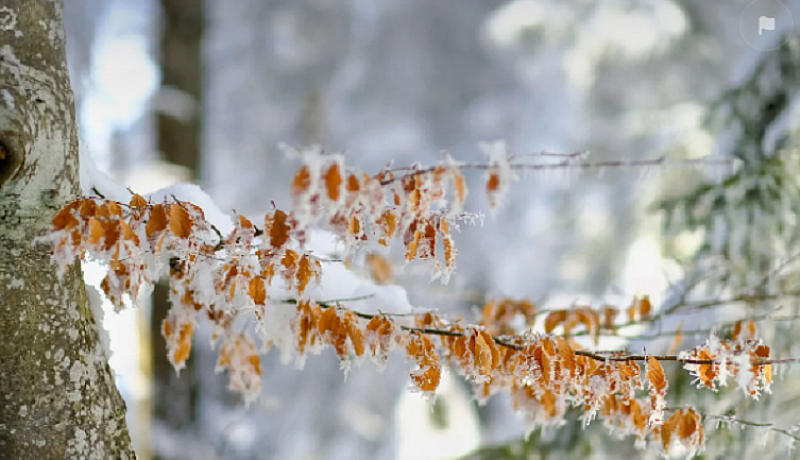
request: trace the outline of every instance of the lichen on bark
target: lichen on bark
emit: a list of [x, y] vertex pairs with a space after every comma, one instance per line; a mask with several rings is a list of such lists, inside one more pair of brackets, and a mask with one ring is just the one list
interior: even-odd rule
[[29, 459], [133, 459], [134, 455], [125, 422], [125, 407], [117, 389], [100, 342], [86, 296], [80, 266], [77, 261], [61, 279], [50, 259], [49, 247], [33, 241], [45, 232], [57, 209], [78, 194], [78, 143], [72, 93], [66, 64], [61, 0], [4, 0], [0, 5], [0, 143], [4, 149], [0, 162], [0, 458]]

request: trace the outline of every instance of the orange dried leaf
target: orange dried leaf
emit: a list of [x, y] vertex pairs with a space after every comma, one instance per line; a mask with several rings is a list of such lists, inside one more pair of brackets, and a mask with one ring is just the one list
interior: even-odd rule
[[288, 271], [295, 267], [300, 258], [299, 254], [295, 251], [290, 249], [286, 249], [284, 255], [281, 259], [281, 263]]
[[239, 226], [242, 228], [248, 229], [253, 228], [253, 225], [251, 221], [244, 216], [239, 214], [238, 218], [239, 222]]
[[673, 433], [677, 427], [679, 422], [682, 418], [683, 412], [682, 410], [677, 410], [664, 422], [660, 428], [659, 432], [661, 437], [662, 447], [664, 451], [668, 451], [672, 437]]
[[247, 357], [247, 361], [251, 366], [253, 368], [253, 372], [257, 375], [261, 375], [262, 371], [261, 365], [260, 362], [260, 358], [257, 354], [253, 354]]
[[734, 325], [731, 337], [732, 340], [738, 340], [742, 330], [742, 323], [741, 321], [737, 321]]
[[489, 175], [486, 184], [486, 188], [487, 192], [495, 192], [499, 189], [500, 181], [500, 176], [496, 171], [492, 171]]
[[103, 226], [105, 235], [104, 248], [109, 249], [116, 243], [119, 238], [120, 234], [120, 220], [112, 220], [110, 221], [103, 222]]
[[410, 261], [414, 259], [417, 255], [417, 251], [420, 240], [422, 236], [422, 232], [418, 230], [413, 230], [413, 236], [410, 241], [406, 245], [406, 255], [405, 253], [406, 260]]
[[156, 204], [150, 209], [149, 218], [146, 224], [146, 235], [150, 239], [153, 235], [166, 229], [167, 223], [167, 217], [165, 207], [163, 204]]
[[656, 390], [660, 391], [666, 387], [667, 383], [663, 368], [659, 361], [650, 355], [646, 368], [646, 375], [649, 382]]
[[378, 222], [379, 222], [383, 235], [378, 242], [383, 245], [388, 245], [388, 241], [392, 238], [396, 230], [397, 225], [397, 221], [396, 216], [393, 211], [386, 209], [382, 214]]
[[52, 222], [53, 230], [57, 231], [64, 229], [69, 229], [76, 226], [80, 223], [73, 214], [74, 211], [78, 209], [81, 204], [79, 201], [75, 201], [68, 204], [57, 213]]
[[126, 241], [133, 241], [135, 245], [139, 245], [139, 238], [133, 230], [128, 223], [123, 220], [119, 220], [119, 225], [121, 229], [122, 239]]
[[350, 192], [358, 192], [360, 188], [360, 184], [358, 179], [356, 175], [351, 173], [348, 177], [347, 184], [347, 191]]
[[333, 331], [338, 328], [339, 320], [336, 310], [333, 308], [326, 308], [322, 313], [320, 319], [318, 323], [318, 329], [320, 334], [324, 334], [327, 332]]
[[170, 212], [169, 227], [171, 232], [175, 235], [181, 238], [188, 238], [191, 232], [192, 225], [192, 221], [188, 212], [181, 204], [175, 203], [170, 204]]
[[555, 310], [548, 314], [545, 320], [545, 332], [549, 333], [553, 331], [558, 325], [566, 321], [568, 312], [565, 310]]
[[452, 173], [455, 194], [458, 204], [464, 203], [466, 198], [467, 192], [466, 182], [464, 177], [460, 171], [454, 169]]
[[366, 256], [366, 261], [373, 279], [379, 284], [386, 284], [392, 279], [392, 267], [390, 262], [386, 258], [379, 254], [375, 253], [371, 253]]
[[347, 327], [347, 334], [353, 346], [353, 350], [356, 356], [362, 356], [365, 351], [363, 332], [361, 330], [358, 326], [358, 319], [353, 312], [348, 311], [345, 316]]
[[173, 363], [177, 365], [185, 361], [189, 357], [191, 349], [191, 340], [193, 332], [193, 324], [183, 324], [180, 329], [178, 341], [178, 346], [173, 355]]
[[361, 224], [359, 219], [356, 215], [352, 215], [350, 219], [348, 232], [349, 231], [350, 235], [358, 235], [361, 231]]
[[749, 320], [747, 325], [749, 337], [752, 340], [756, 338], [756, 328], [755, 323], [753, 320]]
[[649, 299], [649, 296], [645, 295], [639, 302], [638, 307], [639, 318], [644, 319], [648, 318], [650, 314], [652, 309], [652, 305]]
[[678, 435], [681, 440], [685, 440], [689, 438], [696, 432], [698, 428], [698, 424], [699, 420], [696, 414], [692, 409], [688, 409], [685, 413], [682, 414], [678, 423]]
[[[760, 358], [762, 360], [767, 360], [770, 355], [770, 347], [762, 344], [757, 346], [753, 354], [756, 358]], [[771, 370], [771, 364], [761, 365], [757, 363], [753, 367], [753, 372], [757, 374], [759, 366], [763, 367], [764, 375], [765, 379], [767, 383], [771, 383], [772, 379]]]
[[311, 265], [310, 261], [310, 257], [308, 255], [304, 255], [299, 259], [298, 269], [296, 277], [298, 282], [297, 287], [298, 293], [301, 294], [303, 293], [313, 277], [317, 274]]
[[93, 245], [99, 243], [100, 239], [104, 237], [105, 233], [104, 227], [100, 221], [93, 218], [89, 220], [89, 230], [90, 228], [89, 242]]
[[142, 196], [138, 194], [134, 194], [131, 199], [129, 205], [134, 208], [141, 208], [146, 207], [148, 203], [147, 202]]
[[280, 209], [276, 209], [271, 217], [267, 219], [267, 227], [269, 228], [270, 240], [270, 245], [276, 249], [281, 248], [289, 239], [289, 235], [290, 227], [288, 221], [288, 217], [286, 213]]
[[265, 305], [266, 297], [267, 297], [264, 280], [260, 276], [256, 276], [250, 279], [248, 294], [253, 300], [256, 305]]
[[308, 166], [303, 165], [298, 171], [294, 177], [292, 185], [292, 195], [297, 196], [305, 192], [309, 189], [311, 182], [311, 178]]
[[612, 306], [606, 306], [602, 308], [603, 316], [603, 327], [607, 329], [612, 331], [616, 329], [615, 322], [616, 317], [619, 312], [617, 309]]
[[[479, 332], [475, 334], [475, 348], [474, 352], [475, 358], [475, 365], [481, 375], [490, 375], [490, 374], [494, 367], [493, 352], [491, 345], [494, 345], [493, 341], [488, 342], [482, 333]], [[494, 351], [496, 354], [496, 347]]]
[[328, 169], [324, 175], [324, 179], [329, 199], [332, 201], [338, 201], [341, 194], [342, 176], [338, 162], [334, 162]]
[[122, 209], [120, 205], [116, 202], [114, 201], [109, 201], [108, 204], [108, 208], [110, 216], [109, 217], [115, 216], [116, 217], [122, 217]]

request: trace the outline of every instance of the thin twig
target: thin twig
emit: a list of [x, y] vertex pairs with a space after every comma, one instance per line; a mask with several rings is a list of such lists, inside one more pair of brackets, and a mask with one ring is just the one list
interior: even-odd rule
[[[662, 156], [654, 159], [636, 160], [615, 160], [586, 163], [577, 163], [570, 161], [546, 164], [509, 164], [510, 168], [516, 170], [536, 171], [541, 170], [578, 169], [583, 170], [609, 168], [661, 166], [668, 162], [666, 157]], [[674, 159], [669, 162], [678, 165], [689, 165], [702, 164], [706, 165], [719, 164], [733, 164], [736, 160], [729, 157], [720, 158], [712, 157], [705, 157], [696, 159]], [[391, 170], [385, 170], [386, 172], [409, 171], [408, 173], [399, 176], [385, 178], [380, 181], [380, 185], [388, 185], [398, 180], [410, 177], [432, 173], [441, 166], [432, 166], [414, 171], [409, 168], [402, 168]], [[460, 170], [488, 170], [495, 169], [494, 165], [479, 163], [465, 163], [452, 166]]]
[[[702, 417], [727, 423], [732, 423], [749, 426], [756, 427], [768, 428], [771, 430], [796, 440], [800, 441], [800, 436], [786, 429], [777, 427], [774, 423], [755, 422], [734, 418], [733, 416], [708, 414], [698, 412]], [[667, 407], [666, 406], [665, 411], [674, 412], [681, 410], [685, 408]]]

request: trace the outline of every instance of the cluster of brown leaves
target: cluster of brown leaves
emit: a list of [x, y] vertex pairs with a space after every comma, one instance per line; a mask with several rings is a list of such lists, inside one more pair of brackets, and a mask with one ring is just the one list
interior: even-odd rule
[[[302, 154], [303, 165], [294, 177], [292, 191], [295, 218], [299, 228], [303, 229], [322, 223], [332, 230], [353, 249], [362, 246], [369, 240], [387, 246], [395, 235], [402, 238], [407, 262], [416, 259], [435, 261], [435, 276], [440, 276], [445, 280], [455, 270], [456, 248], [451, 233], [449, 220], [462, 209], [467, 192], [464, 177], [453, 163], [423, 170], [420, 166], [410, 168], [400, 175], [386, 169], [373, 176], [352, 168], [345, 168], [342, 157], [338, 155], [323, 156], [313, 150]], [[450, 213], [444, 210], [446, 190], [451, 182], [454, 196], [450, 203]], [[439, 261], [436, 254], [440, 246], [443, 256]]]
[[[90, 198], [73, 201], [58, 212], [52, 223], [53, 253], [59, 255], [63, 268], [77, 256], [83, 258], [87, 252], [109, 261], [110, 271], [100, 286], [117, 308], [123, 307], [123, 294], [128, 294], [133, 298], [138, 297], [140, 287], [150, 282], [147, 264], [144, 254], [157, 255], [163, 251], [165, 241], [171, 238], [189, 240], [195, 220], [204, 218], [202, 210], [191, 203], [179, 202], [149, 204], [139, 195], [134, 195], [128, 204]], [[204, 250], [192, 240], [195, 250]]]
[[747, 394], [757, 399], [762, 390], [769, 392], [772, 381], [772, 364], [763, 364], [761, 361], [770, 359], [770, 347], [755, 339], [755, 328], [750, 328], [751, 333], [750, 338], [740, 338], [741, 327], [735, 327], [733, 336], [738, 339], [708, 341], [692, 349], [681, 352], [679, 356], [683, 359], [708, 360], [715, 360], [710, 364], [701, 364], [687, 363], [683, 365], [695, 377], [699, 387], [717, 390], [719, 385], [724, 385], [727, 376], [731, 376], [738, 381]]
[[[456, 251], [450, 228], [454, 215], [461, 211], [468, 191], [458, 166], [451, 162], [432, 168], [412, 167], [397, 174], [387, 169], [374, 176], [344, 166], [343, 157], [310, 152], [302, 157], [303, 164], [292, 182], [293, 211], [275, 209], [266, 215], [262, 230], [243, 216], [237, 216], [231, 234], [211, 244], [212, 228], [196, 205], [175, 200], [152, 204], [136, 194], [128, 204], [88, 198], [70, 203], [54, 218], [51, 235], [54, 257], [63, 267], [86, 254], [109, 263], [110, 271], [103, 283], [105, 294], [120, 308], [123, 296], [138, 297], [140, 287], [158, 278], [169, 267], [172, 308], [162, 326], [171, 362], [180, 370], [191, 352], [191, 339], [200, 311], [215, 325], [215, 339], [221, 339], [218, 368], [230, 372], [230, 387], [252, 400], [260, 390], [262, 370], [258, 347], [248, 333], [233, 329], [233, 321], [241, 311], [254, 311], [259, 320], [264, 321], [276, 276], [298, 304], [291, 325], [294, 350], [302, 357], [330, 346], [345, 365], [368, 358], [383, 366], [391, 350], [401, 350], [417, 366], [411, 373], [411, 383], [423, 393], [433, 396], [442, 378], [442, 359], [472, 383], [479, 401], [503, 390], [511, 395], [514, 406], [533, 424], [561, 424], [569, 407], [583, 408], [585, 424], [599, 415], [614, 429], [635, 435], [642, 442], [649, 437], [660, 442], [666, 451], [675, 437], [688, 449], [702, 448], [704, 437], [700, 416], [692, 409], [676, 412], [664, 421], [668, 383], [661, 361], [648, 356], [643, 377], [640, 365], [619, 351], [604, 358], [584, 350], [573, 340], [578, 327], [597, 341], [602, 331], [615, 332], [620, 309], [607, 305], [598, 309], [582, 306], [545, 312], [544, 335], [528, 331], [539, 311], [532, 302], [507, 299], [489, 302], [483, 308], [479, 325], [465, 325], [428, 313], [416, 315], [410, 325], [390, 315], [367, 315], [310, 300], [305, 296], [311, 283], [321, 281], [322, 263], [304, 250], [308, 229], [323, 223], [346, 242], [350, 252], [371, 240], [388, 246], [395, 235], [403, 240], [406, 260], [434, 259], [438, 273], [445, 279], [455, 268]], [[715, 389], [723, 370], [735, 376], [746, 371], [751, 377], [747, 390], [754, 395], [771, 383], [771, 368], [757, 361], [769, 357], [769, 348], [756, 341], [754, 328], [747, 328], [751, 338], [741, 341], [742, 325], [736, 324], [732, 340], [701, 346], [682, 354], [680, 359], [717, 359], [714, 364], [685, 364], [704, 386]], [[499, 147], [494, 146], [487, 172], [486, 190], [493, 207], [497, 205], [513, 174]], [[627, 309], [629, 324], [649, 320], [652, 308], [647, 296], [635, 299]], [[388, 281], [387, 260], [374, 256], [367, 259], [379, 281]], [[635, 392], [648, 382], [649, 401], [636, 399]], [[736, 356], [751, 358], [745, 367]], [[448, 202], [444, 197], [450, 188], [454, 197]], [[551, 334], [562, 327], [563, 337]], [[435, 260], [440, 247], [443, 259]], [[520, 321], [528, 332], [520, 333]]]
[[698, 446], [702, 446], [705, 441], [705, 435], [700, 414], [696, 412], [693, 408], [675, 410], [672, 415], [660, 426], [654, 430], [654, 435], [656, 440], [660, 440], [662, 447], [665, 452], [669, 450], [672, 441], [677, 439], [690, 452], [696, 450]]
[[565, 338], [576, 336], [576, 328], [582, 328], [583, 332], [578, 332], [591, 336], [597, 344], [602, 333], [617, 334], [619, 325], [615, 323], [621, 311], [627, 311], [630, 325], [637, 324], [649, 320], [652, 307], [648, 296], [634, 297], [630, 306], [626, 308], [619, 308], [609, 305], [604, 305], [600, 308], [578, 305], [565, 309], [538, 310], [536, 305], [527, 300], [504, 299], [488, 301], [482, 308], [480, 322], [492, 335], [517, 335], [532, 327], [537, 314], [545, 314], [544, 329], [546, 333], [552, 333], [561, 327]]

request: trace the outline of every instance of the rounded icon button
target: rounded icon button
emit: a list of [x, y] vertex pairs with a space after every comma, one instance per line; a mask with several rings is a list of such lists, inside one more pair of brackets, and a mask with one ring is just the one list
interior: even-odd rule
[[781, 47], [790, 38], [783, 33], [794, 28], [794, 20], [788, 7], [778, 0], [754, 0], [745, 7], [740, 16], [740, 32], [746, 43], [753, 48], [762, 51], [769, 51]]

